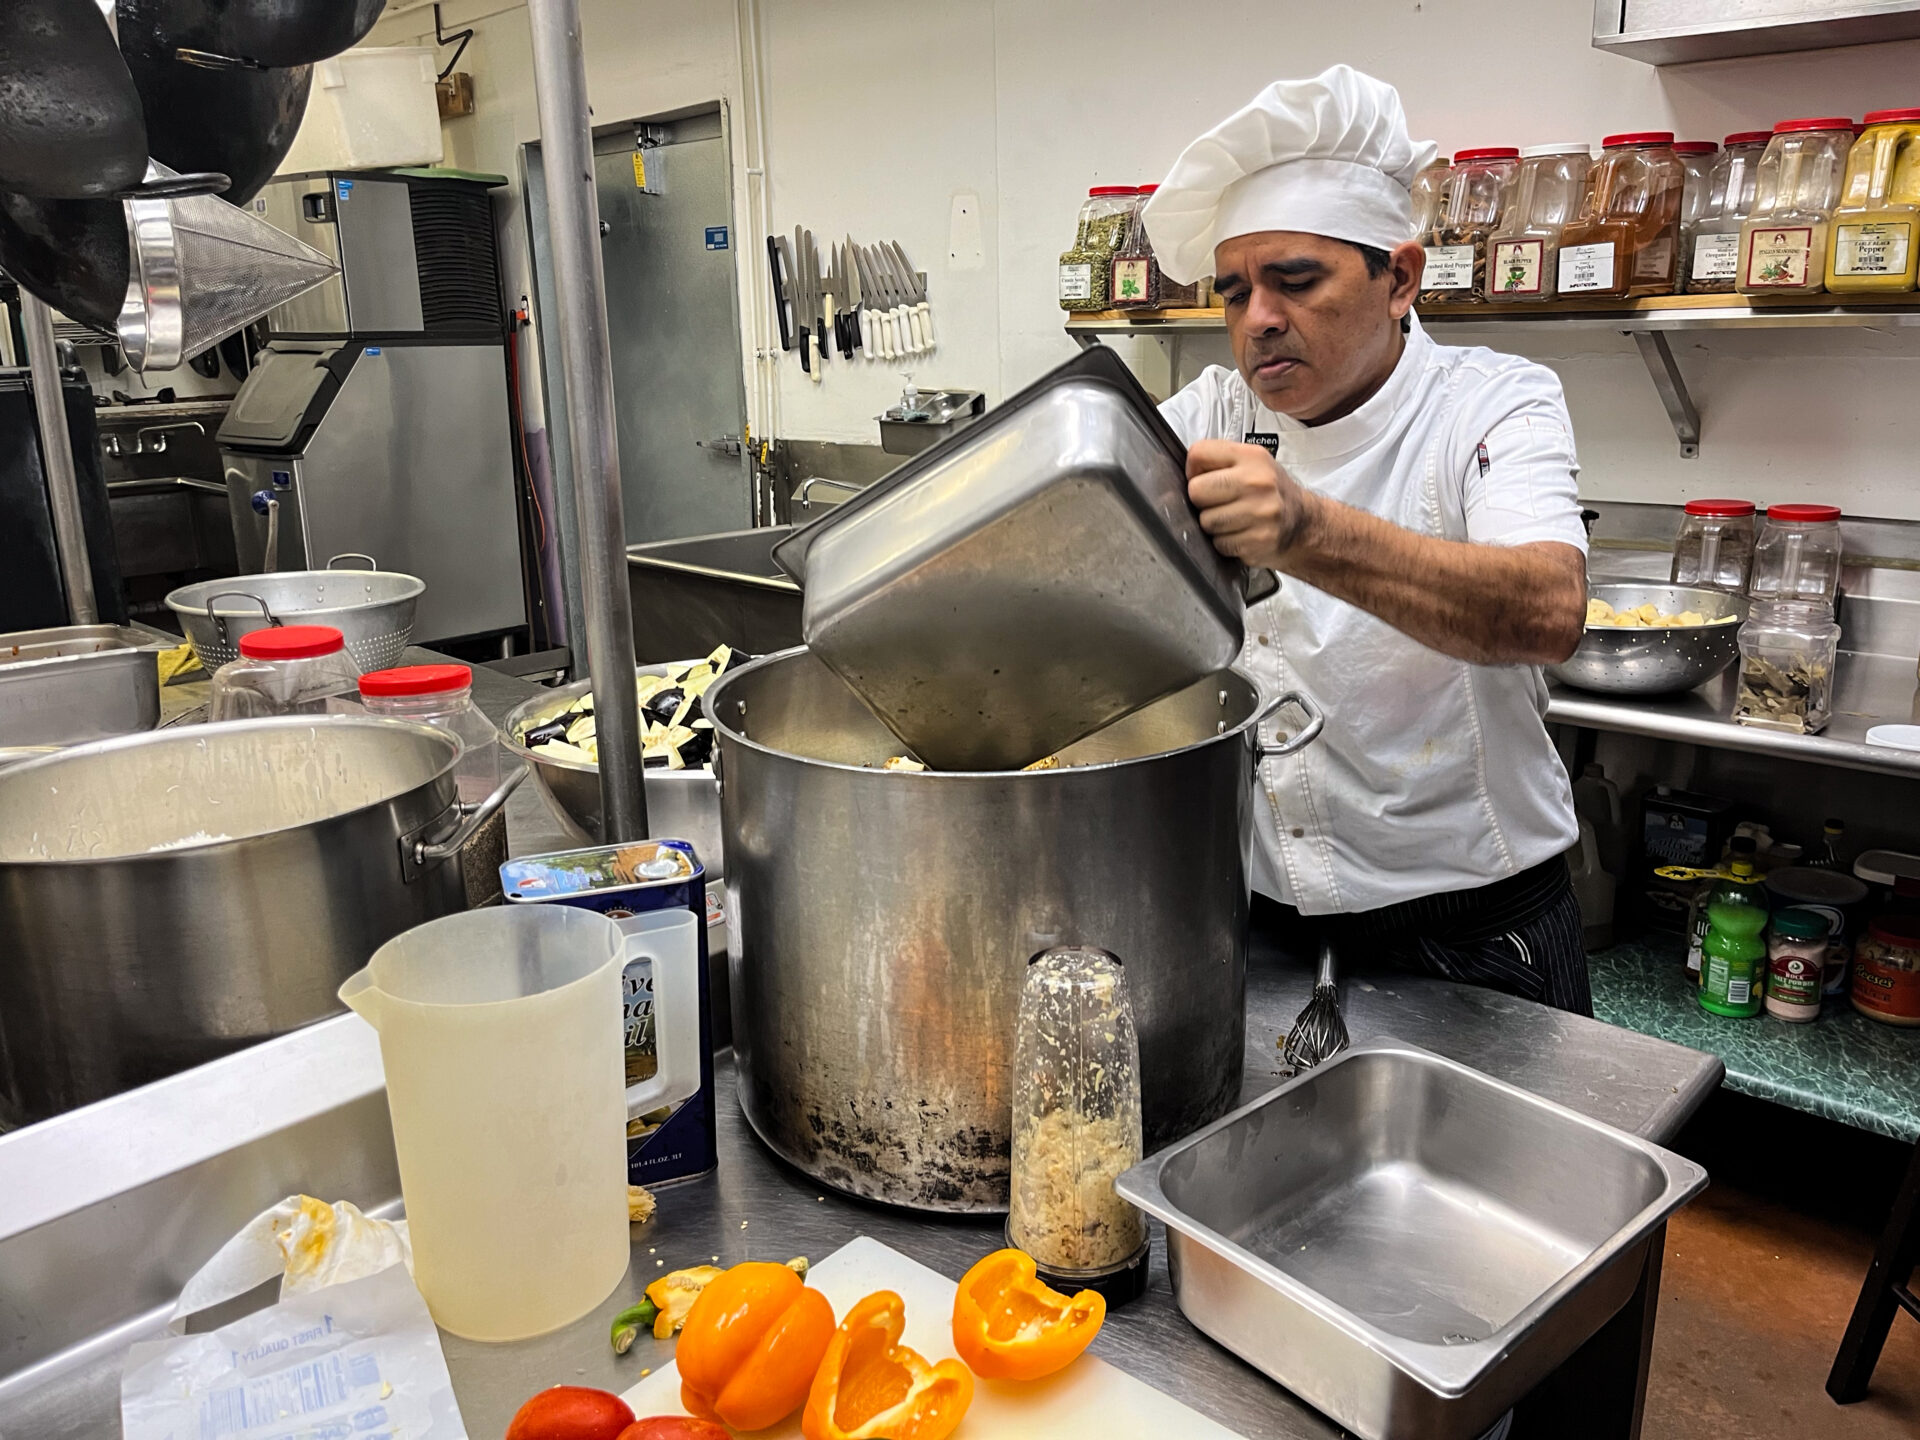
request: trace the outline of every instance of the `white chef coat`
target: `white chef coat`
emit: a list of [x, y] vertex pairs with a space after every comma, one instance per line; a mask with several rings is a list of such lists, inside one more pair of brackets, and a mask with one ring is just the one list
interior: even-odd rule
[[[1500, 880], [1567, 850], [1578, 838], [1569, 782], [1544, 724], [1546, 683], [1535, 665], [1473, 665], [1426, 647], [1367, 612], [1290, 576], [1276, 595], [1249, 611], [1243, 665], [1271, 692], [1298, 687], [1318, 702], [1327, 716], [1324, 733], [1300, 753], [1260, 765], [1254, 868], [1255, 887], [1310, 914], [1351, 913]], [[1236, 370], [1213, 366], [1160, 408], [1185, 443], [1214, 438], [1272, 444], [1280, 464], [1301, 485], [1423, 535], [1501, 545], [1556, 541], [1587, 549], [1576, 489], [1577, 462], [1561, 385], [1547, 367], [1484, 349], [1436, 345], [1415, 320], [1396, 368], [1380, 391], [1349, 416], [1313, 427], [1266, 409]]]

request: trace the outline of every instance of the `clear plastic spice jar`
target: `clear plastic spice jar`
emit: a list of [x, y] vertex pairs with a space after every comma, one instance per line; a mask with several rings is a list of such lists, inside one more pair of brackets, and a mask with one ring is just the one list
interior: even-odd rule
[[1457, 152], [1434, 218], [1422, 237], [1426, 258], [1420, 301], [1426, 305], [1483, 302], [1487, 297], [1488, 238], [1500, 220], [1507, 193], [1518, 164], [1520, 152], [1514, 147], [1487, 147]]
[[1557, 280], [1561, 295], [1619, 298], [1671, 293], [1678, 269], [1679, 221], [1687, 172], [1674, 151], [1672, 132], [1633, 132], [1606, 137], [1580, 214], [1562, 231]]
[[1416, 174], [1410, 188], [1411, 204], [1415, 236], [1423, 236], [1431, 229], [1441, 204], [1447, 179], [1452, 169], [1452, 157], [1440, 156]]
[[1676, 267], [1675, 292], [1685, 292], [1688, 269], [1687, 260], [1695, 228], [1710, 199], [1714, 164], [1720, 146], [1711, 141], [1676, 141], [1673, 148], [1681, 161], [1686, 177], [1683, 189], [1680, 222], [1680, 264]]
[[1737, 288], [1741, 293], [1766, 295], [1822, 292], [1825, 287], [1830, 216], [1838, 200], [1848, 153], [1854, 141], [1852, 122], [1844, 117], [1793, 119], [1778, 123], [1759, 164], [1754, 208], [1742, 228]]
[[1124, 239], [1132, 209], [1137, 205], [1138, 190], [1131, 186], [1097, 186], [1090, 189], [1080, 211], [1074, 247], [1062, 253], [1059, 263], [1059, 303], [1067, 311], [1099, 311], [1109, 307], [1110, 266], [1114, 254]]
[[1745, 593], [1748, 586], [1756, 533], [1756, 505], [1751, 501], [1732, 499], [1697, 499], [1686, 502], [1681, 526], [1675, 541], [1669, 580], [1672, 584], [1721, 590], [1736, 594]]
[[1112, 308], [1157, 308], [1163, 304], [1162, 293], [1163, 280], [1142, 216], [1146, 194], [1146, 190], [1138, 190], [1127, 214], [1127, 228], [1110, 264], [1109, 298]]
[[1897, 293], [1915, 289], [1920, 246], [1916, 244], [1916, 229], [1920, 229], [1920, 108], [1868, 112], [1865, 129], [1849, 151], [1840, 200], [1833, 213], [1829, 236], [1827, 289], [1836, 293]]
[[[1151, 260], [1154, 282], [1158, 286], [1159, 305], [1169, 308], [1186, 308], [1200, 306], [1200, 282], [1182, 283], [1174, 281], [1162, 272], [1156, 255]], [[1139, 204], [1142, 209], [1158, 188], [1158, 183], [1139, 187]], [[1144, 224], [1136, 220], [1143, 230]], [[1151, 256], [1150, 239], [1148, 247]]]
[[339, 629], [327, 625], [272, 626], [244, 634], [238, 641], [239, 658], [215, 671], [210, 684], [209, 719], [217, 721], [327, 712], [338, 699], [351, 699], [357, 692], [359, 673]]
[[1551, 299], [1557, 294], [1557, 261], [1562, 231], [1582, 207], [1592, 166], [1591, 152], [1585, 142], [1564, 142], [1523, 148], [1504, 213], [1489, 241], [1488, 299], [1499, 302], [1524, 302]]
[[1832, 605], [1838, 590], [1843, 554], [1843, 539], [1840, 529], [1841, 511], [1837, 506], [1814, 504], [1783, 504], [1770, 507], [1756, 542], [1748, 593], [1755, 599], [1797, 599]]
[[1689, 236], [1683, 226], [1685, 293], [1731, 293], [1735, 288], [1739, 270], [1740, 238], [1742, 227], [1754, 204], [1759, 162], [1771, 137], [1770, 130], [1737, 132], [1727, 135], [1713, 165], [1704, 204]]
[[1829, 719], [1833, 676], [1841, 628], [1833, 621], [1830, 606], [1815, 602], [1787, 600], [1755, 600], [1739, 632], [1740, 668], [1733, 718], [1746, 725], [1806, 734], [1818, 732]]
[[1784, 1021], [1802, 1023], [1818, 1020], [1821, 1010], [1830, 923], [1826, 916], [1813, 910], [1795, 907], [1777, 910], [1771, 916], [1768, 940], [1768, 974], [1764, 1006], [1769, 1014]]
[[1007, 1235], [1010, 1244], [1028, 1253], [1047, 1282], [1070, 1292], [1091, 1288], [1113, 1303], [1123, 1303], [1145, 1290], [1148, 1236], [1142, 1214], [1115, 1193], [1114, 1181], [1143, 1157], [1137, 1034], [1123, 967], [1117, 957], [1096, 948], [1065, 946], [1044, 950], [1029, 962], [1020, 1000], [1013, 1078], [1011, 1178]]

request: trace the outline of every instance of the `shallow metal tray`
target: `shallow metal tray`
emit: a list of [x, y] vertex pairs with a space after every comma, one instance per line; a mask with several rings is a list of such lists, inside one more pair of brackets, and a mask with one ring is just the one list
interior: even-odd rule
[[1629, 1299], [1663, 1221], [1706, 1185], [1706, 1171], [1681, 1156], [1417, 1047], [1382, 1039], [1358, 1045], [1145, 1161], [1119, 1178], [1118, 1193], [1166, 1223], [1173, 1290], [1184, 1315], [1204, 1332], [1365, 1440], [1472, 1440], [1589, 1338]]
[[849, 685], [920, 759], [939, 770], [1015, 770], [1233, 662], [1241, 649], [1245, 601], [1273, 591], [1269, 571], [1250, 592], [1246, 570], [1216, 553], [1187, 500], [1184, 449], [1117, 355], [1096, 346], [775, 546], [774, 559], [805, 588], [802, 628], [808, 646]]
[[107, 625], [57, 627], [0, 634], [0, 746], [13, 747], [79, 743], [154, 728], [161, 716], [156, 652], [167, 642], [134, 628]]

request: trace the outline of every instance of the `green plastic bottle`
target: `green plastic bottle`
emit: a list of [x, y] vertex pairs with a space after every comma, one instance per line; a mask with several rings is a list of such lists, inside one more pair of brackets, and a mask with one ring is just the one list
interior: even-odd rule
[[1762, 878], [1755, 873], [1753, 842], [1742, 837], [1734, 842], [1730, 865], [1731, 875], [1716, 882], [1705, 905], [1707, 928], [1702, 944], [1702, 968], [1699, 1004], [1713, 1014], [1735, 1018], [1755, 1017], [1763, 1008], [1767, 950], [1763, 934], [1769, 915]]

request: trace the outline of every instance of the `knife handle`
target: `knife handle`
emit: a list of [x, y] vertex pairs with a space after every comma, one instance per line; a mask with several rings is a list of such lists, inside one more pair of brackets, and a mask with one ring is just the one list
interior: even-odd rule
[[860, 348], [869, 362], [875, 359], [872, 320], [872, 311], [863, 304], [857, 313], [860, 336]]
[[800, 361], [804, 372], [811, 373], [811, 366], [809, 356], [809, 330], [804, 324], [796, 328], [795, 338], [800, 354]]
[[809, 332], [809, 346], [812, 362], [810, 373], [813, 383], [820, 384], [823, 378], [823, 365], [825, 349], [821, 342], [821, 338], [817, 330]]
[[916, 305], [916, 315], [919, 321], [925, 345], [929, 350], [937, 343], [935, 339], [930, 304], [923, 299]]
[[912, 330], [915, 350], [915, 354], [922, 353], [928, 348], [918, 312], [917, 307], [909, 305], [906, 310], [907, 320]]
[[876, 322], [883, 327], [883, 354], [887, 360], [898, 359], [901, 353], [896, 325], [896, 315], [894, 310], [890, 309], [881, 314]]
[[772, 281], [772, 297], [780, 334], [782, 351], [792, 350], [792, 338], [787, 313], [782, 282], [777, 237], [769, 236], [766, 241]]
[[903, 304], [897, 309], [896, 324], [900, 338], [900, 347], [903, 354], [912, 355], [919, 353], [911, 321], [911, 307]]

